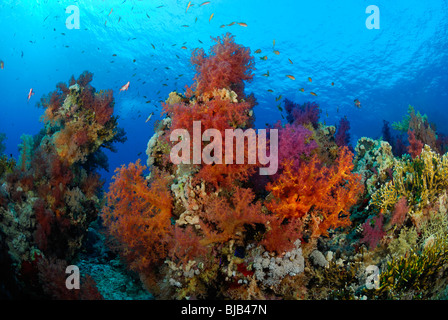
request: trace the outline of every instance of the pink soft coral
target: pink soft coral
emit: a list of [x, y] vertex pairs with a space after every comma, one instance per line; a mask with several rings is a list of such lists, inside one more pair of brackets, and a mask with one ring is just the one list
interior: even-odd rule
[[301, 125], [293, 124], [286, 124], [284, 128], [278, 122], [273, 128], [279, 130], [278, 153], [278, 163], [283, 164], [291, 160], [293, 167], [298, 168], [302, 162], [309, 160], [313, 152], [318, 146], [316, 141], [312, 140], [312, 132]]
[[379, 244], [380, 240], [384, 237], [385, 233], [383, 229], [383, 223], [384, 217], [382, 213], [380, 213], [379, 216], [367, 219], [367, 221], [363, 225], [363, 238], [361, 239], [361, 243], [365, 243], [369, 245], [369, 248], [373, 249]]

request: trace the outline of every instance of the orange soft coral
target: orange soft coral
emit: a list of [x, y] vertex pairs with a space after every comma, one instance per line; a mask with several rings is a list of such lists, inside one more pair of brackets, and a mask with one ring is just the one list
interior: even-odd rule
[[328, 234], [328, 229], [350, 225], [349, 212], [350, 207], [356, 203], [358, 195], [362, 194], [362, 186], [359, 175], [351, 173], [353, 166], [352, 160], [353, 154], [344, 146], [340, 151], [338, 158], [333, 166], [328, 168], [320, 165], [318, 158], [314, 155], [309, 163], [301, 165], [298, 170], [293, 168], [290, 162], [285, 163], [284, 170], [277, 180], [267, 185], [267, 190], [273, 193], [274, 199], [266, 204], [267, 208], [279, 216], [294, 219], [299, 219], [310, 224], [311, 237], [316, 237]]
[[146, 167], [141, 165], [139, 160], [135, 163], [130, 163], [128, 167], [117, 168], [107, 196], [107, 204], [103, 211], [103, 216], [105, 224], [109, 230], [111, 236], [118, 241], [120, 251], [129, 262], [132, 269], [145, 274], [151, 273], [151, 268], [166, 257], [168, 250], [167, 244], [165, 240], [167, 235], [172, 232], [171, 218], [172, 200], [167, 185], [169, 181], [167, 176], [160, 172], [153, 170], [150, 186], [142, 174]]
[[200, 216], [200, 221], [201, 229], [204, 235], [204, 239], [203, 244], [216, 243], [223, 243], [230, 240], [242, 240], [244, 236], [245, 226], [252, 225], [259, 223], [265, 223], [268, 218], [261, 213], [261, 202], [254, 203], [255, 196], [252, 190], [236, 187], [229, 200], [225, 197], [221, 196], [212, 195], [208, 197], [204, 204], [204, 209]]

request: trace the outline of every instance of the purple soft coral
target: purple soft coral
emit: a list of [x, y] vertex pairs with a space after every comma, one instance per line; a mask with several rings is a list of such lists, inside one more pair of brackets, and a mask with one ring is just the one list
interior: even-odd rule
[[279, 150], [278, 156], [279, 164], [281, 165], [288, 161], [292, 161], [295, 168], [298, 168], [302, 162], [311, 156], [312, 151], [318, 147], [317, 143], [312, 138], [312, 132], [301, 125], [293, 124], [287, 124], [283, 128], [280, 123], [277, 123], [274, 128], [279, 130]]
[[350, 123], [346, 117], [342, 117], [344, 118], [341, 118], [337, 127], [337, 131], [335, 137], [335, 141], [338, 146], [349, 146], [350, 142], [350, 136], [349, 132], [350, 128]]
[[319, 105], [314, 102], [307, 102], [302, 105], [297, 104], [285, 98], [285, 109], [287, 112], [287, 121], [292, 124], [292, 123], [300, 125], [304, 125], [310, 123], [312, 124], [314, 128], [317, 128], [320, 114], [321, 110], [319, 109]]

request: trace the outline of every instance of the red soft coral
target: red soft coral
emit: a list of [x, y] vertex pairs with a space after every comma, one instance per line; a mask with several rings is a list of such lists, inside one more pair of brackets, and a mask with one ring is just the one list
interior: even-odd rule
[[414, 159], [421, 154], [423, 146], [423, 143], [419, 140], [417, 140], [413, 131], [409, 129], [408, 132], [408, 134], [409, 146], [407, 150], [412, 157]]
[[[222, 141], [221, 148], [223, 164], [206, 164], [202, 163], [200, 170], [196, 178], [213, 184], [216, 188], [221, 187], [227, 187], [231, 185], [236, 181], [245, 181], [249, 176], [255, 172], [256, 164], [249, 164], [248, 157], [248, 144], [245, 143], [244, 150], [244, 164], [236, 164], [236, 151], [233, 155], [234, 164], [225, 164], [225, 157], [226, 152], [225, 143], [225, 129], [243, 128], [247, 127], [251, 120], [249, 115], [252, 105], [248, 102], [233, 102], [218, 96], [213, 99], [201, 103], [197, 102], [191, 105], [188, 105], [182, 102], [174, 104], [164, 104], [164, 112], [168, 114], [172, 120], [169, 132], [166, 136], [167, 142], [173, 131], [179, 129], [184, 129], [188, 131], [191, 140], [190, 145], [190, 155], [193, 156], [193, 121], [200, 121], [201, 125], [201, 134], [208, 129], [213, 129], [217, 130], [221, 133]], [[201, 141], [201, 152], [206, 144]]]
[[90, 106], [95, 115], [95, 119], [100, 125], [104, 126], [111, 118], [114, 111], [114, 101], [113, 94], [112, 90], [108, 90], [104, 91], [101, 91], [95, 95], [93, 102]]
[[174, 229], [173, 234], [169, 234], [166, 240], [170, 245], [169, 257], [173, 261], [184, 264], [187, 264], [189, 260], [197, 260], [205, 257], [209, 250], [208, 248], [201, 243], [201, 237], [197, 234], [192, 226], [188, 226], [185, 228], [176, 225]]
[[135, 163], [130, 163], [128, 167], [124, 166], [117, 168], [107, 195], [107, 204], [103, 210], [102, 216], [111, 236], [118, 241], [118, 248], [130, 264], [131, 268], [139, 272], [150, 273], [153, 266], [165, 258], [169, 249], [165, 240], [167, 235], [172, 232], [171, 218], [172, 200], [168, 187], [169, 178], [161, 172], [153, 171], [150, 186], [142, 174], [146, 167], [141, 165], [139, 160]]
[[274, 251], [280, 254], [283, 252], [292, 250], [295, 247], [294, 242], [298, 239], [302, 237], [302, 231], [303, 224], [302, 220], [298, 219], [284, 219], [280, 217], [276, 216], [271, 216], [269, 220], [266, 224], [267, 228], [267, 231], [261, 243], [267, 251], [274, 252]]
[[33, 206], [33, 210], [35, 214], [36, 218], [37, 225], [36, 230], [34, 236], [36, 242], [38, 246], [41, 251], [46, 251], [47, 249], [48, 239], [51, 232], [51, 225], [53, 224], [54, 216], [52, 212], [45, 207], [46, 205], [44, 201], [40, 198], [35, 201]]
[[205, 53], [203, 49], [197, 49], [193, 51], [191, 60], [196, 69], [197, 73], [195, 77], [196, 83], [196, 94], [198, 95], [213, 91], [215, 89], [229, 88], [235, 91], [239, 97], [244, 97], [244, 88], [243, 81], [247, 81], [253, 78], [252, 70], [254, 70], [254, 59], [251, 55], [250, 49], [235, 43], [234, 38], [229, 32], [221, 38], [211, 38], [216, 44], [212, 47], [208, 56]]
[[79, 289], [68, 289], [66, 285], [68, 274], [66, 274], [66, 270], [68, 263], [64, 260], [41, 257], [37, 265], [38, 267], [38, 278], [42, 285], [43, 291], [51, 298], [57, 300], [103, 300], [104, 298], [98, 289], [94, 280], [90, 275], [80, 276], [80, 282]]
[[357, 201], [358, 196], [362, 194], [363, 188], [359, 175], [352, 173], [353, 165], [352, 161], [353, 155], [346, 146], [340, 149], [338, 158], [332, 167], [321, 166], [316, 154], [309, 163], [303, 163], [298, 170], [293, 168], [291, 161], [286, 163], [282, 174], [272, 183], [268, 183], [267, 190], [273, 193], [274, 199], [266, 204], [267, 208], [279, 216], [294, 219], [299, 219], [310, 222], [311, 236], [316, 237], [328, 234], [328, 229], [350, 225], [349, 210]]

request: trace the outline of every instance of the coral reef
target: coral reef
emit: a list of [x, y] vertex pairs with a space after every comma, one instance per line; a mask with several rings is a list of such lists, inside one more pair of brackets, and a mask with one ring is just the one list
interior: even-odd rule
[[[234, 38], [228, 35], [217, 39], [208, 56], [201, 50], [194, 51], [191, 63], [196, 67], [195, 84], [184, 93], [172, 92], [163, 105], [165, 118], [155, 125], [155, 133], [148, 142], [147, 151], [150, 174], [144, 179], [144, 168], [138, 162], [119, 169], [111, 186], [103, 216], [111, 241], [133, 270], [137, 271], [145, 286], [159, 298], [203, 298], [262, 299], [280, 297], [290, 290], [301, 296], [290, 286], [296, 280], [302, 284], [299, 291], [306, 291], [305, 285], [311, 276], [305, 272], [306, 266], [317, 254], [316, 247], [319, 240], [341, 233], [350, 226], [350, 209], [363, 193], [361, 177], [353, 172], [353, 153], [345, 146], [338, 147], [335, 137], [336, 128], [318, 123], [320, 109], [316, 103], [306, 103], [302, 107], [287, 100], [290, 123], [277, 123], [269, 130], [279, 130], [279, 172], [265, 180], [264, 186], [254, 185], [258, 163], [251, 164], [247, 161], [250, 151], [244, 143], [245, 162], [241, 164], [188, 162], [188, 157], [194, 154], [194, 145], [188, 145], [181, 163], [170, 162], [170, 154], [175, 146], [171, 137], [184, 129], [182, 139], [193, 136], [194, 122], [200, 121], [202, 131], [214, 128], [224, 135], [226, 129], [249, 129], [253, 125], [255, 100], [243, 92], [244, 82], [250, 80], [253, 65], [249, 50], [234, 43]], [[228, 152], [222, 140], [214, 151]], [[201, 150], [210, 145], [207, 141], [201, 141]], [[166, 203], [155, 203], [156, 199], [166, 199]]]
[[[255, 64], [250, 49], [236, 43], [233, 35], [214, 38], [208, 54], [202, 49], [193, 50], [191, 63], [196, 73], [184, 92], [171, 92], [163, 104], [162, 118], [155, 123], [153, 135], [147, 143], [145, 166], [139, 160], [117, 167], [111, 184], [105, 189], [98, 169], [108, 169], [105, 149], [113, 151], [115, 142], [125, 142], [124, 131], [118, 127], [112, 91], [96, 91], [91, 85], [93, 74], [85, 72], [41, 99], [43, 129], [36, 136], [22, 135], [18, 160], [2, 155], [4, 135], [0, 135], [0, 255], [7, 278], [24, 297], [44, 297], [50, 299], [302, 299], [437, 299], [446, 295], [448, 282], [448, 161], [446, 138], [422, 115], [411, 106], [402, 121], [391, 125], [385, 120], [380, 139], [361, 137], [350, 146], [350, 121], [346, 116], [333, 126], [320, 121], [320, 106], [314, 102], [297, 103], [285, 98], [286, 119], [267, 126], [267, 130], [254, 131], [256, 99], [245, 91], [245, 84], [252, 80]], [[250, 143], [252, 138], [278, 143], [278, 171], [266, 176], [258, 174], [264, 162], [254, 156], [263, 146], [256, 149]], [[80, 291], [67, 291], [64, 284], [66, 266], [75, 262], [83, 270]], [[275, 145], [267, 143], [264, 157], [275, 153]], [[229, 131], [242, 134], [231, 138], [232, 146], [224, 138]], [[200, 141], [191, 143], [197, 133], [199, 127]], [[379, 272], [372, 283], [372, 270]]]
[[25, 295], [40, 295], [60, 299], [91, 299], [100, 297], [92, 279], [86, 276], [84, 286], [87, 291], [67, 294], [64, 281], [54, 286], [44, 286], [56, 278], [65, 279], [65, 270], [61, 266], [70, 264], [82, 249], [87, 229], [91, 222], [97, 219], [98, 213], [103, 203], [102, 190], [103, 183], [94, 168], [105, 165], [95, 162], [102, 157], [97, 157], [102, 148], [111, 148], [112, 143], [124, 141], [123, 131], [117, 127], [117, 121], [113, 114], [113, 100], [112, 93], [96, 93], [94, 88], [89, 85], [93, 75], [85, 71], [76, 82], [72, 76], [69, 87], [62, 83], [57, 85], [57, 90], [42, 98], [39, 106], [45, 109], [43, 117], [44, 127], [37, 136], [22, 135], [22, 142], [19, 147], [20, 153], [18, 162], [6, 161], [1, 178], [2, 191], [0, 195], [0, 234], [8, 249], [14, 275], [19, 281], [18, 286], [26, 286], [28, 290]]

